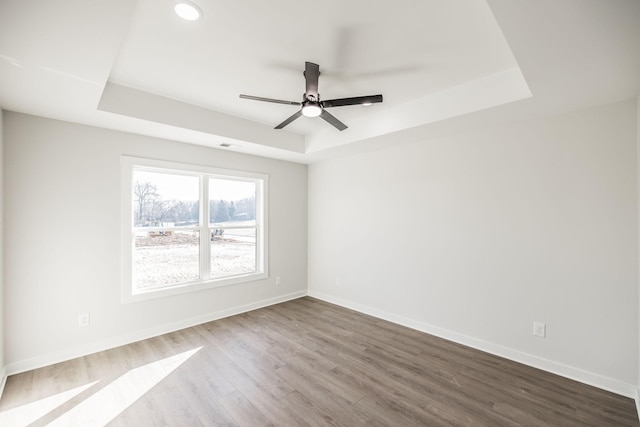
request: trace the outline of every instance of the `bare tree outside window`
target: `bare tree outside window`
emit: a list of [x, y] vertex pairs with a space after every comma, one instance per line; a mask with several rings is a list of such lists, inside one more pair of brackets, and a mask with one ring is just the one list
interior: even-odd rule
[[133, 190], [135, 209], [136, 225], [142, 225], [151, 218], [147, 217], [153, 212], [153, 207], [155, 203], [159, 199], [160, 195], [158, 194], [157, 187], [149, 181], [140, 181], [136, 180], [133, 186]]

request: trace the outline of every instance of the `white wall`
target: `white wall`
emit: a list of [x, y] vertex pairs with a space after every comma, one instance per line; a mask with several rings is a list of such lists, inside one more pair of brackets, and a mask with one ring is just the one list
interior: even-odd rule
[[[307, 166], [57, 121], [5, 111], [5, 311], [7, 328], [5, 337], [6, 363], [11, 374], [20, 371], [232, 313], [306, 294], [307, 200]], [[270, 174], [269, 195], [270, 279], [137, 303], [120, 304], [120, 158], [124, 154]], [[78, 313], [91, 313], [91, 326], [78, 328]], [[274, 278], [282, 275], [282, 285], [276, 285]]]
[[[630, 101], [556, 117], [436, 139], [404, 143], [393, 148], [312, 164], [309, 169], [309, 290], [310, 294], [631, 396], [638, 381], [638, 226], [636, 154], [636, 102]], [[543, 339], [532, 336], [533, 321], [547, 322], [547, 337]]]

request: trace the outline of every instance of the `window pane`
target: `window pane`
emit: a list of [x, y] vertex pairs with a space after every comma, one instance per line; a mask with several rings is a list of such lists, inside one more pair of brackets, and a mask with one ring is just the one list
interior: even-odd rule
[[171, 227], [194, 226], [199, 224], [199, 178], [195, 176], [153, 172], [134, 170], [133, 179], [133, 214], [135, 227]]
[[134, 289], [138, 290], [181, 283], [199, 279], [199, 233], [195, 231], [161, 231], [141, 231], [136, 233], [133, 261]]
[[256, 211], [256, 186], [255, 182], [223, 179], [210, 179], [209, 184], [210, 216], [210, 224], [221, 225], [229, 224], [251, 226], [255, 225]]
[[213, 278], [253, 272], [256, 270], [256, 228], [231, 229], [215, 228], [211, 230], [211, 275]]

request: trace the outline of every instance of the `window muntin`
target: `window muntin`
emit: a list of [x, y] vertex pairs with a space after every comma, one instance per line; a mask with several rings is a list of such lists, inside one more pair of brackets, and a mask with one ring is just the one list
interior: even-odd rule
[[123, 156], [123, 190], [127, 189], [123, 205], [123, 214], [125, 223], [123, 241], [123, 301], [131, 301], [266, 278], [266, 197], [267, 179], [266, 175], [179, 164]]

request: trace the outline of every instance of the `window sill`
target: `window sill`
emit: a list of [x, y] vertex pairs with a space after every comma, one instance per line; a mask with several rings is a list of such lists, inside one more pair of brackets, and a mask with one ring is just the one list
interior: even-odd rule
[[260, 280], [268, 279], [268, 273], [252, 273], [244, 275], [237, 275], [232, 277], [212, 279], [205, 281], [190, 282], [164, 287], [158, 287], [147, 290], [141, 290], [124, 292], [120, 301], [124, 304], [184, 294], [204, 290], [217, 288]]

